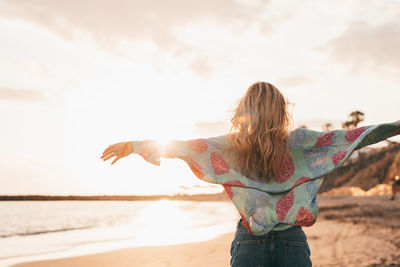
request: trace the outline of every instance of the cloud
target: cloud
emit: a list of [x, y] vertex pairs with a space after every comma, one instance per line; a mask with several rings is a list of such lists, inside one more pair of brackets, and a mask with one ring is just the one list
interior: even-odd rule
[[[108, 51], [120, 53], [121, 43], [125, 41], [142, 42], [152, 42], [162, 51], [171, 52], [175, 57], [179, 57], [193, 72], [200, 76], [207, 77], [212, 73], [212, 65], [209, 59], [204, 56], [204, 47], [195, 44], [187, 45], [182, 29], [187, 30], [190, 25], [200, 25], [200, 29], [204, 29], [204, 35], [208, 34], [206, 29], [221, 30], [235, 34], [245, 31], [255, 24], [259, 27], [260, 33], [265, 34], [270, 27], [263, 19], [262, 12], [270, 1], [260, 0], [256, 1], [230, 0], [206, 0], [198, 1], [176, 0], [149, 0], [145, 1], [133, 0], [87, 0], [83, 1], [75, 0], [23, 0], [19, 1], [5, 0], [0, 6], [0, 17], [17, 18], [33, 23], [56, 33], [67, 40], [93, 40]], [[180, 47], [186, 47], [183, 51]], [[176, 53], [177, 48], [180, 52]]]
[[211, 0], [196, 1], [178, 0], [150, 0], [146, 1], [132, 0], [88, 0], [84, 1], [74, 0], [39, 0], [35, 1], [29, 0], [16, 1], [10, 0], [4, 2], [0, 15], [15, 17], [29, 21], [45, 27], [69, 39], [78, 37], [82, 34], [86, 34], [103, 43], [110, 45], [121, 40], [153, 40], [159, 47], [168, 48], [176, 41], [173, 32], [176, 27], [183, 27], [189, 24], [206, 20], [214, 21], [216, 26], [223, 25], [239, 26], [258, 22], [257, 14], [268, 1], [257, 1], [258, 4], [252, 5], [232, 0], [221, 0], [217, 1]]
[[330, 56], [335, 60], [342, 63], [348, 63], [355, 69], [359, 69], [370, 68], [376, 70], [394, 68], [398, 73], [400, 70], [400, 22], [398, 19], [396, 22], [392, 22], [377, 26], [372, 26], [362, 21], [352, 23], [341, 35], [331, 40], [320, 49], [327, 50]]
[[41, 92], [32, 90], [20, 90], [5, 88], [0, 88], [0, 100], [22, 101], [27, 102], [34, 102], [44, 100], [44, 97]]
[[282, 77], [278, 79], [277, 83], [279, 86], [280, 87], [293, 87], [302, 85], [310, 83], [311, 81], [308, 77], [300, 75], [296, 76], [284, 77]]
[[190, 66], [191, 68], [197, 75], [207, 77], [212, 73], [212, 69], [208, 61], [207, 57], [202, 56], [204, 57], [199, 57], [195, 60], [194, 60]]

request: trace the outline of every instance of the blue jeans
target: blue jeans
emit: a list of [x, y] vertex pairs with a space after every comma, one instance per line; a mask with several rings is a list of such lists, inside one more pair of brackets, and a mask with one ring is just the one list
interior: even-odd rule
[[310, 250], [307, 241], [307, 237], [300, 226], [294, 226], [286, 230], [280, 231], [272, 231], [262, 236], [255, 236], [248, 233], [243, 224], [242, 219], [238, 223], [234, 239], [232, 242], [230, 251], [231, 257], [230, 266], [235, 267], [308, 267], [312, 265], [310, 258]]

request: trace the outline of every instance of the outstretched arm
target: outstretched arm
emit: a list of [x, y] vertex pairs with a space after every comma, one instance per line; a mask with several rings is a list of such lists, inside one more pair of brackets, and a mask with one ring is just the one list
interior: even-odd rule
[[116, 156], [112, 164], [121, 158], [125, 157], [132, 153], [138, 154], [146, 161], [155, 165], [160, 165], [160, 157], [169, 158], [177, 158], [185, 161], [197, 177], [207, 182], [214, 183], [222, 183], [229, 177], [230, 169], [222, 154], [223, 148], [228, 144], [229, 140], [224, 136], [218, 136], [205, 139], [195, 139], [183, 141], [170, 141], [166, 146], [162, 146], [153, 140], [123, 142], [111, 145], [103, 152], [102, 159], [107, 160]]
[[197, 140], [183, 141], [171, 141], [165, 146], [160, 145], [159, 143], [153, 140], [134, 141], [124, 142], [117, 143], [109, 146], [103, 153], [104, 154], [100, 157], [105, 161], [113, 157], [115, 157], [111, 164], [113, 164], [120, 159], [134, 153], [139, 155], [149, 162], [155, 165], [160, 165], [160, 157], [171, 158], [177, 158], [184, 159], [190, 153], [189, 149], [191, 145], [193, 147], [198, 140], [203, 140], [205, 139], [197, 139]]
[[199, 157], [208, 155], [210, 150], [214, 151], [223, 149], [227, 145], [228, 141], [227, 136], [224, 135], [220, 136], [204, 139], [194, 139], [182, 141], [175, 140], [173, 141], [169, 141], [167, 145], [163, 146], [153, 140], [132, 141], [117, 143], [109, 146], [103, 153], [101, 157], [104, 161], [109, 159], [115, 156], [116, 157], [111, 164], [115, 163], [116, 161], [133, 153], [137, 154], [144, 158], [147, 161], [155, 165], [160, 165], [160, 157], [169, 158], [178, 158], [187, 161], [198, 159]]

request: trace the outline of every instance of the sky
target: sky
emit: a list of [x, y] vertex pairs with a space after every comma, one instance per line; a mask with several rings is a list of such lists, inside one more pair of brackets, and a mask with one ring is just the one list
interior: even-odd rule
[[184, 162], [177, 160], [163, 160], [160, 167], [150, 165], [134, 154], [112, 165], [99, 159], [107, 145], [123, 141], [153, 139], [163, 142], [173, 139], [181, 140], [226, 134], [229, 127], [229, 119], [237, 101], [252, 83], [259, 81], [271, 82], [292, 102], [292, 114], [295, 125], [306, 124], [311, 129], [322, 130], [322, 123], [331, 122], [337, 129], [353, 110], [365, 112], [365, 120], [360, 126], [400, 120], [400, 1], [390, 0], [319, 1], [315, 0], [294, 1], [202, 0], [150, 0], [146, 1], [128, 0], [0, 0], [0, 148], [0, 194], [68, 194], [141, 194], [210, 193], [223, 191], [220, 186], [204, 183], [194, 176]]

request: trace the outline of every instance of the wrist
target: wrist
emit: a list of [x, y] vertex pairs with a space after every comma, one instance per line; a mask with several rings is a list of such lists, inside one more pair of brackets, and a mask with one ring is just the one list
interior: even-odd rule
[[133, 141], [128, 141], [127, 143], [126, 141], [125, 147], [126, 145], [126, 149], [127, 155], [128, 155], [132, 154], [134, 151], [133, 145]]
[[132, 152], [133, 154], [133, 147], [132, 143], [134, 142], [130, 141], [127, 141], [129, 142], [125, 142], [123, 146], [123, 149], [121, 155], [122, 153], [122, 157], [124, 157], [130, 155]]

